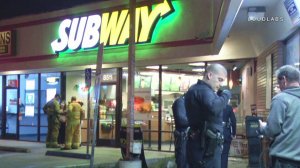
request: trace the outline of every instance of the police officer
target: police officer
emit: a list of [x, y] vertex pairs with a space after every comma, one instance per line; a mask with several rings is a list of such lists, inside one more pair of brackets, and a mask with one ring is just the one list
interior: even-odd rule
[[199, 168], [203, 167], [212, 168], [221, 168], [221, 160], [223, 125], [222, 126], [223, 117], [222, 119], [223, 110], [228, 102], [229, 98], [231, 97], [231, 93], [227, 90], [217, 92], [227, 77], [227, 71], [222, 65], [218, 64], [212, 64], [207, 67], [202, 80], [198, 80], [198, 82], [190, 87], [185, 96], [185, 106], [186, 108], [188, 121], [190, 125], [189, 138], [187, 143], [187, 147], [188, 161], [191, 168]]
[[231, 142], [234, 137], [235, 139], [236, 133], [236, 119], [232, 106], [231, 107], [228, 103], [225, 109], [224, 108], [223, 119], [223, 124], [224, 128], [223, 131], [224, 139], [222, 155], [221, 166], [223, 168], [227, 168], [228, 166], [228, 158], [230, 147]]
[[60, 102], [59, 104], [60, 99], [60, 95], [58, 94], [56, 94], [54, 98], [48, 102], [46, 104], [43, 108], [44, 111], [47, 115], [48, 125], [48, 129], [46, 141], [46, 147], [49, 148], [57, 148], [61, 147], [58, 145], [58, 137], [60, 126], [59, 115], [63, 113], [63, 111], [60, 107]]

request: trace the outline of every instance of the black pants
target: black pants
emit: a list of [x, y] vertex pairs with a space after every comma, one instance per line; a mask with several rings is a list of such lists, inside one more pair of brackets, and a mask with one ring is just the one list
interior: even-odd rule
[[178, 131], [176, 130], [174, 134], [175, 140], [175, 157], [176, 163], [178, 168], [189, 168], [188, 162], [187, 159], [187, 152], [186, 154], [187, 146], [187, 138], [188, 138], [185, 131]]
[[[201, 147], [201, 140], [200, 135], [196, 135], [192, 138], [189, 138], [187, 145], [187, 150], [188, 160], [190, 168], [221, 168], [221, 161], [222, 145], [217, 145], [217, 146], [214, 151], [214, 155], [207, 157], [208, 156], [204, 156], [204, 150], [206, 150]], [[204, 166], [203, 164], [204, 162]]]
[[224, 141], [222, 153], [221, 158], [221, 168], [227, 168], [228, 166], [228, 160], [230, 148], [231, 141]]
[[60, 127], [58, 137], [58, 144], [65, 144], [65, 133], [66, 123], [61, 122], [60, 125]]

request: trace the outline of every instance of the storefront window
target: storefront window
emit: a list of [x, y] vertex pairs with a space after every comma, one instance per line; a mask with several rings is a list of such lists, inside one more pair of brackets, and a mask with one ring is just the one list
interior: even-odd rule
[[[188, 65], [179, 65], [166, 65], [162, 66], [162, 88], [160, 92], [159, 87], [159, 66], [150, 66], [145, 68], [139, 67], [136, 68], [134, 101], [135, 119], [135, 123], [140, 125], [143, 131], [144, 149], [158, 150], [169, 151], [174, 151], [174, 141], [173, 132], [175, 128], [172, 107], [174, 100], [185, 93], [188, 89], [190, 85], [196, 83], [197, 79], [201, 77], [198, 72], [186, 71], [177, 70], [178, 67], [188, 67]], [[127, 90], [128, 74], [127, 69], [123, 69], [122, 94], [123, 109], [122, 122], [126, 121], [127, 103]], [[161, 113], [162, 111], [161, 118], [159, 118], [159, 96], [161, 92]], [[159, 122], [161, 119], [161, 127], [159, 130]], [[159, 143], [159, 133], [161, 136], [161, 140]]]
[[18, 98], [18, 88], [19, 86], [18, 75], [8, 75], [6, 81], [6, 123], [6, 136], [9, 137], [16, 137], [17, 131], [17, 122]]
[[41, 110], [40, 108], [41, 113], [40, 118], [40, 141], [43, 141], [43, 143], [46, 139], [48, 125], [47, 120], [47, 115], [45, 114], [44, 113], [42, 109], [45, 104], [52, 99], [53, 99], [56, 93], [60, 94], [61, 92], [61, 77], [60, 73], [42, 73], [41, 76], [41, 85], [40, 96], [41, 94], [40, 100]]
[[82, 124], [83, 129], [81, 132], [82, 143], [87, 141], [87, 127], [86, 118], [88, 111], [87, 107], [88, 103], [87, 104], [88, 97], [88, 93], [89, 91], [91, 95], [92, 94], [85, 85], [85, 72], [83, 71], [76, 71], [72, 72], [66, 72], [66, 100], [65, 100], [67, 105], [70, 103], [72, 95], [76, 97], [78, 101], [82, 101], [83, 103], [83, 108], [85, 112], [85, 118], [81, 119], [83, 120], [83, 126]]
[[299, 45], [300, 43], [300, 36], [298, 31], [293, 37], [288, 40], [287, 39], [286, 48], [286, 60], [285, 60], [287, 65], [293, 65], [299, 68], [300, 51]]
[[3, 109], [2, 100], [2, 94], [3, 96], [2, 89], [2, 76], [0, 76], [0, 138], [2, 135], [2, 110], [3, 112], [2, 107]]
[[38, 74], [26, 74], [24, 75], [20, 75], [20, 97], [19, 101], [20, 107], [19, 106], [20, 111], [19, 118], [19, 138], [20, 140], [37, 141], [38, 131], [38, 125], [37, 127], [38, 121], [38, 89], [39, 91], [38, 84]]
[[[198, 79], [202, 77], [199, 72], [192, 72], [188, 65], [182, 65], [178, 64], [176, 65], [165, 65], [161, 67], [163, 67], [162, 74], [162, 121], [161, 129], [162, 135], [162, 150], [169, 151], [174, 149], [174, 140], [173, 131], [175, 130], [175, 126], [172, 108], [172, 105], [175, 100], [176, 99], [184, 94], [188, 89], [192, 85], [196, 83]], [[184, 67], [184, 69], [179, 69], [180, 67]]]
[[[134, 84], [135, 88], [134, 93], [134, 105], [135, 121], [136, 125], [142, 126], [144, 141], [144, 145], [145, 149], [151, 149], [158, 150], [158, 120], [159, 122], [158, 115], [158, 98], [159, 78], [159, 74], [158, 70], [151, 70], [139, 67], [137, 67], [136, 72]], [[126, 118], [128, 94], [127, 95], [128, 89], [127, 85], [128, 81], [128, 70], [123, 68], [122, 87], [122, 100], [123, 104], [122, 113], [122, 125], [126, 125], [125, 124], [127, 120]]]
[[73, 72], [66, 72], [66, 101], [65, 99], [67, 106], [70, 101], [71, 101], [71, 97], [74, 96], [76, 97], [78, 101], [82, 101], [84, 104], [83, 108], [86, 112], [87, 110], [87, 100], [88, 90], [85, 85], [85, 75], [84, 71], [75, 71]]

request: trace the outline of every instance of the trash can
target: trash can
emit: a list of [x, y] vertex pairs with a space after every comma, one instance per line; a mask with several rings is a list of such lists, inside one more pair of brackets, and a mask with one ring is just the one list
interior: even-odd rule
[[[140, 159], [142, 162], [142, 168], [147, 168], [147, 166], [144, 153], [143, 142], [143, 135], [140, 127], [136, 127], [135, 125], [134, 130], [134, 144], [130, 144], [133, 145], [133, 151], [130, 153], [133, 159]], [[126, 154], [126, 141], [127, 131], [127, 127], [122, 126], [120, 132], [120, 140], [121, 152], [123, 159], [125, 158]]]
[[251, 168], [255, 167], [259, 167], [260, 161], [260, 157], [262, 150], [261, 138], [259, 136], [257, 132], [257, 131], [259, 128], [259, 120], [263, 119], [261, 117], [253, 116], [246, 116], [245, 120], [246, 128], [246, 135], [248, 142], [248, 155], [249, 163], [248, 167]]

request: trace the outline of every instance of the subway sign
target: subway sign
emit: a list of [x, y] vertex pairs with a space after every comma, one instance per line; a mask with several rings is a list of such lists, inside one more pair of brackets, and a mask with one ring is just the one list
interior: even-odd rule
[[[104, 46], [111, 46], [124, 45], [128, 43], [129, 33], [129, 9], [125, 9], [120, 11], [115, 11], [104, 13], [100, 16], [101, 15], [94, 15], [86, 16], [63, 20], [60, 24], [58, 32], [59, 32], [59, 38], [55, 40], [51, 43], [52, 50], [57, 53], [62, 52], [67, 50], [71, 50], [88, 49], [97, 47], [99, 42], [104, 44]], [[170, 0], [165, 0], [161, 3], [157, 4], [153, 7], [149, 6], [144, 6], [136, 8], [135, 31], [135, 43], [144, 43], [151, 42], [152, 34], [155, 27], [159, 19], [162, 18], [162, 19], [166, 17], [174, 11], [173, 7]]]
[[0, 56], [8, 55], [12, 55], [13, 40], [11, 39], [13, 39], [13, 35], [12, 31], [4, 31], [0, 32]]

